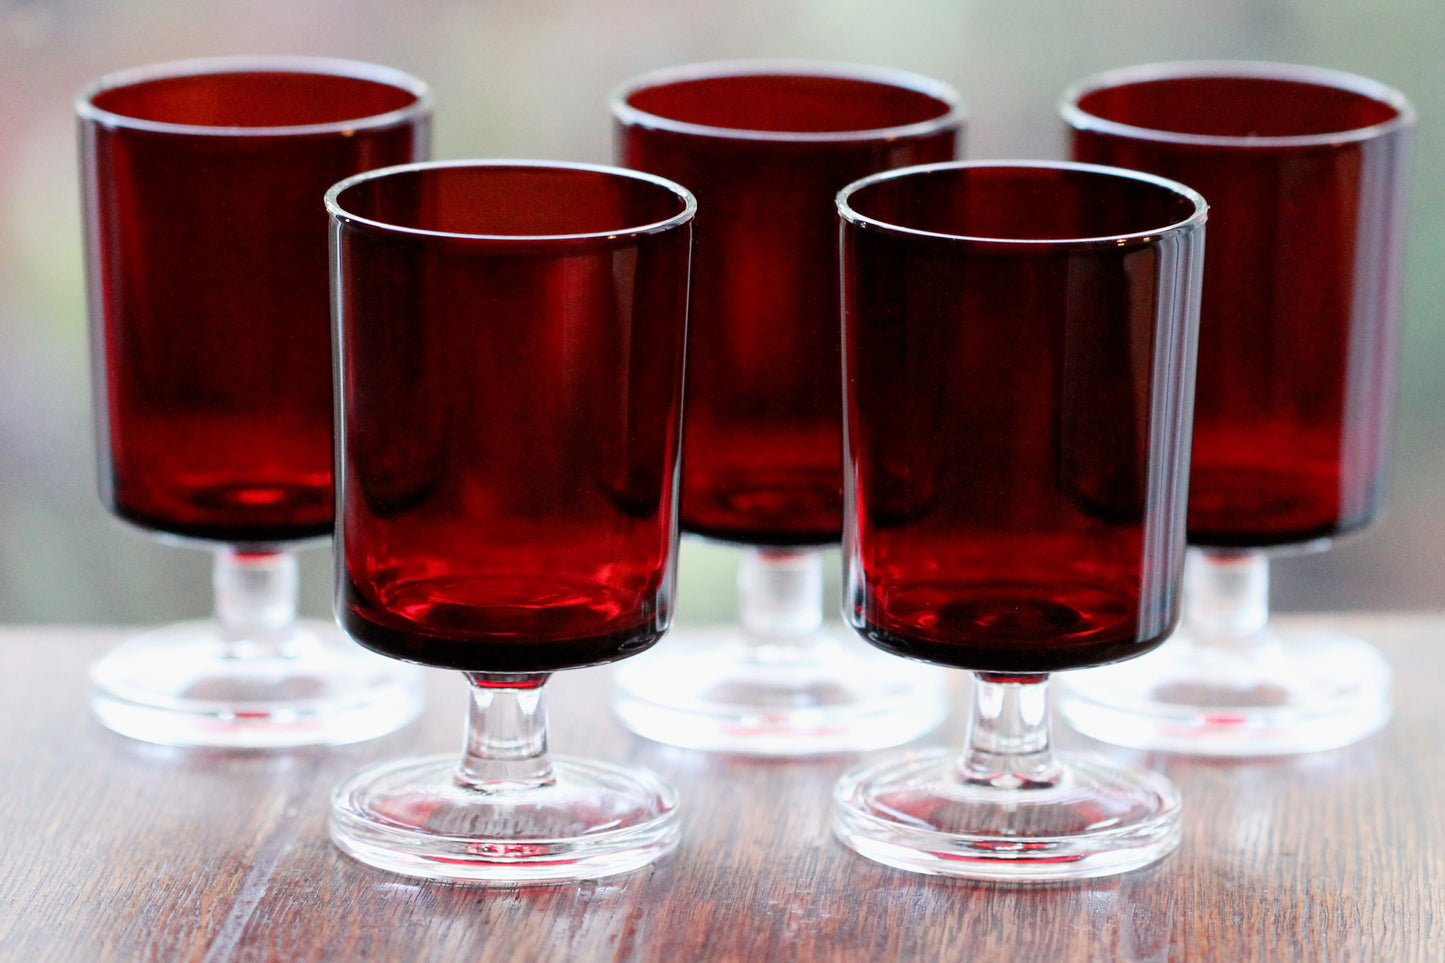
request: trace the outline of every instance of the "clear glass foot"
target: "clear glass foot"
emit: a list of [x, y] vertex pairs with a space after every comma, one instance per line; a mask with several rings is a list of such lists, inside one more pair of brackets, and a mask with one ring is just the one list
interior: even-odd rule
[[880, 748], [903, 743], [936, 727], [948, 713], [946, 671], [877, 651], [842, 626], [831, 632], [822, 625], [822, 564], [817, 552], [749, 549], [740, 568], [741, 626], [672, 632], [662, 645], [618, 665], [613, 674], [614, 710], [625, 726], [648, 739], [688, 748], [762, 756], [799, 757]]
[[1047, 716], [1041, 682], [1026, 685], [981, 682], [977, 690], [982, 701], [965, 753], [942, 750], [905, 756], [853, 769], [840, 780], [834, 795], [834, 831], [841, 841], [862, 855], [883, 864], [918, 873], [998, 881], [1058, 881], [1105, 876], [1143, 867], [1169, 854], [1180, 842], [1180, 797], [1172, 785], [1156, 772], [1118, 768], [1090, 758], [1052, 755], [1047, 744]]
[[420, 712], [423, 702], [421, 670], [370, 654], [330, 624], [300, 621], [283, 651], [237, 657], [221, 640], [212, 622], [188, 622], [149, 632], [119, 646], [91, 668], [92, 710], [101, 724], [125, 736], [162, 745], [263, 749], [349, 743], [378, 737], [405, 725]]
[[1069, 674], [1058, 686], [1057, 708], [1072, 727], [1094, 738], [1124, 746], [1199, 755], [1234, 757], [1279, 755], [1328, 750], [1356, 742], [1381, 728], [1389, 720], [1391, 673], [1383, 658], [1364, 641], [1329, 632], [1275, 627], [1267, 619], [1267, 560], [1261, 555], [1207, 556], [1191, 554], [1184, 626], [1156, 651], [1128, 662]]
[[808, 641], [806, 651], [761, 649], [733, 628], [675, 631], [665, 644], [618, 666], [613, 675], [615, 713], [627, 728], [651, 740], [694, 749], [776, 757], [821, 755], [881, 748], [904, 743], [938, 726], [948, 713], [945, 672], [872, 650], [851, 638], [819, 631]]
[[497, 884], [535, 884], [602, 877], [638, 869], [674, 848], [679, 838], [676, 791], [647, 771], [549, 754], [541, 689], [546, 677], [490, 677], [473, 674], [466, 748], [462, 755], [402, 760], [362, 770], [332, 794], [331, 837], [340, 849], [368, 865], [406, 875], [434, 879]]
[[1054, 786], [1015, 790], [998, 799], [994, 792], [978, 793], [956, 777], [956, 754], [943, 750], [848, 773], [835, 792], [835, 833], [846, 845], [874, 861], [912, 872], [986, 880], [1046, 881], [1080, 879], [1109, 875], [1143, 867], [1167, 855], [1179, 842], [1179, 796], [1167, 782], [1151, 773], [1136, 773], [1131, 780], [1110, 767], [1076, 758], [1065, 763]]
[[146, 632], [119, 646], [91, 667], [91, 707], [100, 723], [125, 736], [156, 744], [239, 749], [269, 749], [349, 743], [385, 735], [412, 720], [423, 707], [422, 672], [416, 667], [383, 658], [362, 648], [330, 623], [295, 619], [296, 561], [287, 554], [219, 552], [216, 558], [217, 619], [187, 622]]
[[1071, 726], [1095, 739], [1129, 747], [1208, 756], [1268, 756], [1328, 750], [1355, 743], [1383, 727], [1390, 717], [1390, 669], [1376, 651], [1361, 640], [1331, 633], [1278, 630], [1259, 640], [1258, 648], [1228, 656], [1197, 645], [1178, 635], [1154, 652], [1130, 662], [1079, 672], [1060, 686], [1057, 708]]
[[554, 756], [555, 783], [542, 789], [528, 788], [525, 793], [483, 792], [456, 783], [456, 757], [441, 756], [389, 764], [366, 770], [338, 788], [333, 797], [331, 836], [341, 849], [368, 865], [409, 876], [462, 881], [517, 884], [554, 882], [601, 877], [636, 870], [671, 850], [679, 840], [675, 791], [648, 773], [586, 761]]

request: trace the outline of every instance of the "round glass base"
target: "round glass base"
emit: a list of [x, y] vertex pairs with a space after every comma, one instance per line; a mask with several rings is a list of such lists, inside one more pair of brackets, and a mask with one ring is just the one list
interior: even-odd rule
[[1390, 670], [1381, 656], [1363, 641], [1334, 633], [1268, 629], [1266, 638], [1253, 648], [1195, 645], [1179, 634], [1151, 653], [1124, 663], [1067, 674], [1056, 682], [1057, 709], [1073, 728], [1096, 739], [1128, 747], [1207, 756], [1253, 757], [1321, 751], [1351, 744], [1382, 728], [1390, 716]]
[[421, 669], [373, 654], [351, 640], [332, 624], [308, 620], [297, 623], [291, 636], [274, 651], [245, 643], [224, 643], [213, 622], [185, 622], [148, 632], [122, 644], [91, 667], [91, 708], [101, 724], [125, 736], [162, 745], [244, 749], [272, 749], [357, 742], [388, 734], [416, 717], [423, 705]]
[[925, 874], [997, 881], [1061, 881], [1106, 876], [1142, 867], [1172, 852], [1180, 840], [1180, 798], [1172, 784], [1155, 772], [1121, 769], [1081, 757], [1061, 756], [1056, 776], [1047, 784], [977, 785], [962, 779], [957, 752], [942, 750], [907, 756], [851, 770], [838, 782], [834, 798], [834, 831], [841, 841], [865, 857], [896, 868]]
[[799, 757], [881, 748], [901, 744], [936, 727], [948, 713], [946, 671], [879, 652], [848, 634], [845, 641], [824, 630], [788, 645], [751, 645], [735, 627], [674, 632], [664, 644], [618, 665], [613, 674], [615, 713], [629, 729], [651, 740], [687, 748], [771, 757]]
[[472, 789], [456, 781], [457, 758], [437, 756], [393, 762], [364, 770], [336, 789], [332, 798], [331, 837], [340, 849], [366, 864], [392, 872], [431, 879], [501, 884], [536, 884], [602, 877], [638, 869], [673, 849], [678, 840], [676, 791], [647, 771], [564, 757], [553, 758], [555, 783], [543, 786], [499, 784], [497, 790]]

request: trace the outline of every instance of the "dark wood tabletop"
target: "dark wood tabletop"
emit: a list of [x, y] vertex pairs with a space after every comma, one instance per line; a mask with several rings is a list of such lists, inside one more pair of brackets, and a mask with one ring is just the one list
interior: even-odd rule
[[[0, 953], [4, 961], [441, 960], [770, 960], [1277, 961], [1445, 961], [1445, 699], [1445, 615], [1358, 615], [1324, 620], [1376, 642], [1396, 670], [1395, 717], [1384, 731], [1350, 748], [1300, 757], [1231, 762], [1144, 756], [1179, 784], [1185, 804], [1183, 844], [1161, 864], [1121, 876], [1073, 884], [999, 885], [918, 876], [874, 865], [836, 843], [830, 832], [830, 788], [853, 756], [793, 762], [703, 754], [648, 743], [623, 730], [609, 715], [607, 669], [560, 673], [549, 688], [554, 751], [646, 764], [672, 781], [682, 794], [682, 843], [674, 853], [635, 873], [581, 884], [503, 888], [428, 883], [369, 869], [338, 852], [326, 837], [328, 793], [346, 774], [373, 761], [458, 747], [466, 695], [459, 676], [431, 674], [430, 704], [420, 721], [382, 740], [336, 749], [244, 754], [166, 749], [117, 737], [90, 720], [86, 704], [86, 666], [127, 634], [118, 628], [0, 628]], [[959, 743], [963, 713], [917, 744]], [[1078, 747], [1085, 741], [1060, 729], [1058, 743]]]

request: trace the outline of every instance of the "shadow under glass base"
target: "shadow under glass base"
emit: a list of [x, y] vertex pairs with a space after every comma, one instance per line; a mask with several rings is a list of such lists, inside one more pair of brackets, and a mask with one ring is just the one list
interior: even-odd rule
[[1268, 756], [1328, 750], [1351, 744], [1379, 730], [1390, 718], [1390, 668], [1374, 648], [1361, 640], [1329, 632], [1270, 627], [1251, 638], [1249, 646], [1197, 646], [1181, 631], [1153, 652], [1125, 663], [1069, 673], [1056, 684], [1057, 709], [1074, 729], [1102, 741], [1133, 748], [1222, 757]]
[[423, 707], [422, 675], [419, 668], [375, 655], [359, 646], [329, 622], [299, 621], [283, 643], [262, 647], [249, 643], [223, 642], [214, 622], [186, 622], [147, 632], [122, 644], [91, 667], [91, 709], [100, 723], [124, 736], [162, 745], [247, 749], [270, 749], [351, 743], [385, 735], [412, 720]]
[[434, 756], [385, 764], [364, 770], [336, 789], [332, 797], [331, 836], [337, 847], [363, 863], [396, 873], [431, 879], [500, 884], [537, 884], [596, 878], [637, 870], [673, 849], [678, 842], [677, 793], [649, 772], [567, 757], [553, 757], [554, 785], [519, 785], [486, 792], [458, 783], [456, 756]]
[[946, 671], [874, 650], [846, 630], [822, 630], [777, 646], [749, 641], [737, 627], [711, 629], [673, 631], [662, 645], [618, 665], [613, 674], [614, 710], [625, 726], [645, 738], [686, 748], [773, 757], [801, 757], [881, 748], [904, 743], [938, 726], [948, 713]]
[[904, 756], [847, 772], [837, 785], [834, 798], [834, 832], [842, 842], [860, 854], [879, 863], [916, 873], [994, 881], [1040, 882], [1085, 879], [1125, 872], [1153, 863], [1176, 848], [1180, 839], [1180, 797], [1170, 782], [1154, 772], [1118, 768], [1084, 757], [1060, 755], [1056, 775], [1047, 785], [1024, 785], [1014, 788], [973, 784], [961, 777], [958, 752], [941, 750]]

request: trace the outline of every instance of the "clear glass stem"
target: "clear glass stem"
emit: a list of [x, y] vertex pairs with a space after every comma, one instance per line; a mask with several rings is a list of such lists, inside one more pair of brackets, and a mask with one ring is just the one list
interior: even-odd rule
[[471, 695], [464, 752], [454, 776], [457, 785], [480, 792], [495, 794], [522, 792], [556, 784], [556, 779], [547, 743], [547, 720], [543, 695], [547, 674], [523, 675], [502, 675], [467, 673]]
[[1186, 562], [1183, 613], [1184, 633], [1194, 645], [1217, 649], [1258, 650], [1267, 644], [1265, 629], [1269, 616], [1269, 565], [1267, 556], [1260, 552], [1215, 552], [1195, 549], [1189, 551]]
[[823, 569], [821, 553], [811, 549], [767, 548], [750, 547], [744, 551], [738, 574], [740, 620], [748, 657], [757, 662], [795, 661], [808, 657], [814, 643], [814, 635], [823, 624]]
[[1045, 788], [1057, 783], [1061, 770], [1052, 753], [1050, 742], [1050, 723], [1047, 696], [1047, 675], [1017, 675], [1001, 676], [975, 672], [973, 709], [964, 753], [958, 764], [960, 778], [965, 784], [1004, 790]]
[[288, 655], [288, 642], [293, 638], [298, 609], [299, 581], [297, 559], [287, 551], [245, 551], [227, 547], [215, 551], [213, 571], [215, 616], [226, 657], [233, 658], [281, 657]]

